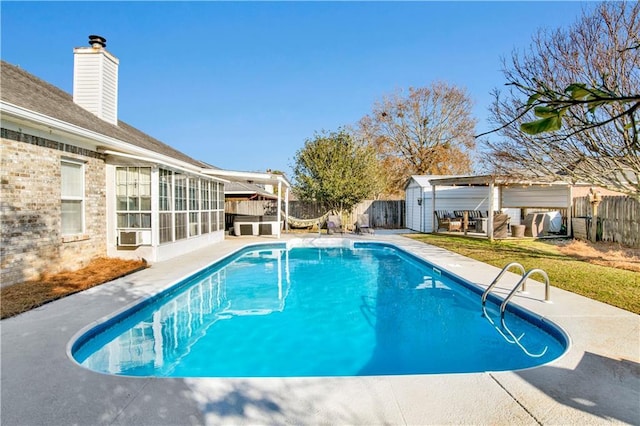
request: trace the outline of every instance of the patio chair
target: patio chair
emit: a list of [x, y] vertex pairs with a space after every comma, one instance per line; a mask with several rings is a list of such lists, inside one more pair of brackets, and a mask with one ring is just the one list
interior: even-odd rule
[[355, 225], [355, 230], [357, 234], [364, 233], [369, 233], [373, 234], [374, 230], [370, 227], [369, 220], [369, 215], [367, 214], [359, 214]]
[[337, 215], [329, 215], [327, 219], [327, 232], [328, 234], [332, 234], [336, 232], [340, 232], [341, 234], [344, 232], [341, 221], [340, 217]]
[[481, 211], [477, 210], [472, 210], [470, 211], [469, 212], [469, 226], [474, 228], [476, 230], [480, 227], [482, 226], [478, 226], [478, 225], [484, 217]]
[[462, 221], [456, 218], [450, 213], [446, 211], [442, 210], [438, 210], [434, 211], [437, 223], [437, 231], [443, 229], [449, 232], [454, 231], [461, 231], [462, 227]]
[[461, 220], [463, 223], [463, 229], [464, 227], [464, 219], [465, 213], [467, 216], [467, 229], [474, 229], [475, 231], [476, 225], [476, 219], [478, 218], [477, 211], [471, 210], [462, 210], [458, 211], [454, 211], [454, 215], [455, 215], [457, 220]]
[[507, 238], [508, 227], [510, 218], [507, 214], [499, 213], [501, 214], [495, 214], [493, 220], [493, 224], [494, 228], [493, 233], [493, 237], [499, 239], [503, 238]]

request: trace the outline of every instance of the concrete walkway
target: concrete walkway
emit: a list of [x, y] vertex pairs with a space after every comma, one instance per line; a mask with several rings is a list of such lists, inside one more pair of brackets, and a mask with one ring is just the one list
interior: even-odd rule
[[[128, 424], [145, 425], [240, 424], [395, 424], [602, 424], [615, 423], [640, 424], [640, 316], [552, 287], [552, 304], [543, 303], [543, 284], [529, 284], [529, 294], [516, 296], [512, 301], [563, 327], [573, 341], [570, 349], [563, 357], [547, 365], [522, 371], [465, 374], [327, 378], [207, 379], [130, 378], [98, 374], [78, 366], [67, 357], [67, 346], [71, 338], [84, 327], [174, 283], [191, 273], [251, 242], [272, 242], [277, 240], [241, 237], [165, 262], [115, 281], [46, 305], [16, 317], [1, 321], [1, 403], [0, 420], [2, 425], [59, 425]], [[483, 287], [491, 282], [500, 270], [482, 263], [396, 235], [379, 233], [367, 238], [391, 242]], [[517, 281], [517, 276], [509, 274], [496, 291], [503, 296]]]

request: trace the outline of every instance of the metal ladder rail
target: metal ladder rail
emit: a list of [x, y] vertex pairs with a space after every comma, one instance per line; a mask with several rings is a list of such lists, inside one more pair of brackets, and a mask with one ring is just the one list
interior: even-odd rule
[[483, 293], [481, 298], [482, 306], [485, 306], [488, 295], [493, 288], [506, 272], [512, 267], [517, 267], [521, 270], [521, 274], [523, 277], [526, 273], [525, 269], [520, 263], [516, 262], [511, 262], [505, 266], [493, 281], [487, 288]]
[[[505, 322], [504, 318], [501, 318], [501, 327], [497, 326], [486, 311], [486, 307], [483, 307], [483, 316], [505, 340], [508, 343], [517, 345], [525, 354], [531, 357], [537, 358], [542, 356], [548, 351], [548, 346], [545, 346], [541, 353], [537, 354], [532, 353], [526, 348], [524, 346], [521, 341], [525, 334], [523, 333], [518, 337], [508, 328]], [[506, 334], [502, 331], [505, 330]]]
[[510, 300], [522, 284], [524, 289], [524, 284], [529, 277], [534, 273], [538, 273], [544, 277], [545, 283], [545, 302], [550, 302], [550, 285], [548, 276], [545, 271], [541, 269], [536, 268], [528, 271], [521, 279], [511, 291], [503, 301], [500, 306], [500, 310], [501, 318], [504, 318], [504, 314], [507, 305]]

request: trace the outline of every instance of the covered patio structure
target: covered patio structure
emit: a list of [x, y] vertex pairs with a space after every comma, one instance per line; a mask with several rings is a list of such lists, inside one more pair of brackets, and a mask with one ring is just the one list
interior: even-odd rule
[[284, 217], [285, 231], [288, 231], [289, 203], [289, 196], [291, 184], [285, 175], [270, 173], [237, 171], [217, 169], [207, 169], [204, 173], [208, 175], [228, 180], [228, 181], [252, 184], [261, 184], [267, 186], [271, 186], [276, 189], [277, 201], [277, 211], [276, 215], [278, 223], [275, 234], [280, 239], [282, 227], [280, 224], [283, 215], [282, 208], [282, 201], [284, 198]]
[[[436, 213], [438, 206], [438, 198], [442, 193], [436, 189], [441, 186], [452, 187], [486, 187], [486, 195], [488, 202], [488, 207], [486, 221], [486, 234], [489, 239], [494, 239], [495, 218], [493, 213], [503, 211], [508, 209], [519, 210], [520, 212], [538, 209], [543, 210], [550, 210], [557, 209], [564, 212], [563, 222], [565, 226], [566, 235], [571, 235], [571, 219], [573, 199], [572, 192], [572, 185], [562, 182], [547, 182], [519, 180], [505, 176], [487, 175], [476, 175], [478, 176], [435, 177], [430, 179], [432, 190], [432, 211]], [[532, 218], [528, 213], [524, 224], [530, 227]], [[512, 224], [520, 225], [523, 218], [519, 216]], [[437, 232], [437, 223], [434, 219], [432, 232]], [[536, 236], [534, 232], [531, 236]]]

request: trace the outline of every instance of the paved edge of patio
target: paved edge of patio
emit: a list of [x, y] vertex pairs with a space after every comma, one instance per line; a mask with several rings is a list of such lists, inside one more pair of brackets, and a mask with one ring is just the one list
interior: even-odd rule
[[[1, 423], [6, 425], [67, 424], [320, 424], [596, 424], [617, 423], [640, 424], [640, 316], [552, 287], [552, 304], [543, 303], [543, 284], [529, 283], [529, 293], [514, 297], [513, 302], [562, 327], [573, 340], [569, 351], [558, 360], [543, 366], [521, 371], [465, 374], [323, 378], [223, 379], [185, 379], [131, 378], [98, 374], [78, 366], [66, 356], [69, 342], [82, 329], [158, 291], [249, 243], [279, 241], [271, 238], [230, 238], [219, 244], [164, 262], [129, 276], [46, 305], [16, 317], [0, 321]], [[487, 286], [499, 272], [497, 268], [395, 234], [378, 231], [375, 236], [349, 237], [390, 242], [481, 286]], [[498, 286], [497, 293], [504, 296], [517, 281], [517, 275], [509, 274]], [[318, 235], [283, 235], [283, 240], [297, 237], [314, 238]]]

